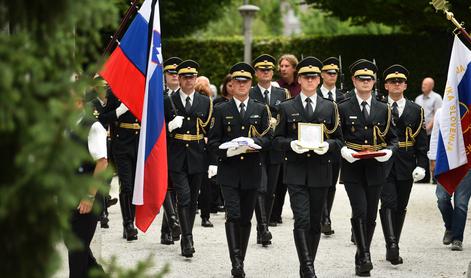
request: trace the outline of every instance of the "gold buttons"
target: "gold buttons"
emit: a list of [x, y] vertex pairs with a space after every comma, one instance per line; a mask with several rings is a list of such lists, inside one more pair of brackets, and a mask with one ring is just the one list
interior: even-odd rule
[[365, 140], [364, 143], [367, 144], [368, 142], [368, 140]]
[[187, 134], [191, 133], [189, 132], [191, 131], [186, 131]]
[[135, 131], [136, 136], [139, 132], [137, 131]]
[[367, 130], [368, 128], [369, 127], [365, 126], [364, 129]]
[[245, 128], [245, 126], [242, 126], [241, 129], [244, 130]]
[[117, 134], [116, 137], [119, 137], [119, 134]]
[[308, 152], [307, 157], [311, 157], [311, 153], [310, 155]]
[[284, 158], [286, 162], [288, 159], [287, 157]]
[[184, 145], [187, 147], [189, 147], [189, 144]]
[[240, 160], [244, 160], [244, 156], [242, 156], [241, 155]]

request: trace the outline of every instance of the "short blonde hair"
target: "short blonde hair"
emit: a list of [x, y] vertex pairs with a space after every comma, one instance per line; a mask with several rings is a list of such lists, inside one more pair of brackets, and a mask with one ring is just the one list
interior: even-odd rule
[[293, 67], [293, 68], [297, 68], [296, 67], [298, 63], [298, 60], [295, 55], [291, 54], [283, 54], [278, 60], [278, 67], [279, 67], [282, 61], [285, 60], [289, 62]]

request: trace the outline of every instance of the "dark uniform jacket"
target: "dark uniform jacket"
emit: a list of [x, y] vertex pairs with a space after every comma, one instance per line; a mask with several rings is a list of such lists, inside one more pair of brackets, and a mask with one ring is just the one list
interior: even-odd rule
[[[344, 94], [340, 89], [336, 88], [335, 94], [336, 96], [335, 102], [337, 103], [341, 102], [345, 99], [345, 95]], [[317, 92], [318, 95], [322, 97], [323, 97], [328, 100], [329, 99], [324, 97], [322, 92], [320, 88], [321, 87], [318, 87]]]
[[[342, 134], [339, 125], [338, 110], [336, 104], [317, 95], [317, 101], [313, 117], [309, 120], [305, 114], [305, 109], [300, 95], [283, 102], [280, 106], [280, 122], [275, 131], [275, 137], [272, 145], [279, 150], [285, 151], [284, 184], [306, 185], [309, 187], [327, 187], [332, 185], [332, 173], [333, 153], [338, 152], [342, 144]], [[298, 139], [298, 123], [317, 123], [324, 124], [324, 137], [329, 144], [329, 151], [323, 155], [319, 155], [312, 151], [307, 152], [302, 154], [298, 154], [292, 150], [290, 145], [291, 141]]]
[[139, 142], [140, 126], [140, 122], [129, 110], [117, 118], [116, 114], [116, 110], [121, 104], [120, 100], [113, 94], [111, 90], [108, 90], [107, 95], [107, 102], [104, 111], [98, 115], [98, 119], [104, 126], [109, 124], [110, 128], [112, 149], [114, 154], [123, 153], [130, 153], [128, 152], [136, 153]]
[[[281, 102], [287, 99], [289, 95], [287, 95], [287, 90], [273, 86], [271, 86], [270, 98], [269, 109], [270, 107], [271, 116], [279, 121], [278, 115], [279, 113], [279, 106]], [[279, 164], [283, 163], [284, 157], [284, 152], [270, 148], [267, 155], [267, 163], [272, 164]], [[250, 93], [250, 97], [257, 100], [262, 103], [265, 103], [265, 99], [264, 92], [261, 91], [259, 86], [258, 85], [251, 87]]]
[[191, 108], [188, 114], [180, 97], [180, 92], [177, 91], [169, 97], [164, 97], [165, 119], [167, 124], [177, 116], [184, 116], [182, 127], [174, 130], [170, 133], [167, 128], [167, 147], [168, 165], [169, 171], [182, 172], [194, 174], [206, 172], [208, 163], [206, 152], [206, 146], [204, 138], [207, 131], [208, 126], [212, 111], [212, 104], [209, 98], [195, 91]]
[[390, 160], [393, 165], [393, 172], [395, 176], [396, 180], [412, 180], [412, 173], [416, 166], [418, 166], [428, 170], [428, 162], [427, 158], [428, 144], [428, 140], [424, 125], [424, 115], [423, 108], [408, 99], [406, 102], [403, 112], [397, 121], [393, 123], [398, 139], [398, 149], [393, 156], [394, 160]]
[[227, 102], [222, 103], [216, 106], [214, 112], [214, 118], [211, 123], [211, 126], [208, 138], [208, 144], [211, 151], [217, 154], [218, 160], [218, 168], [217, 181], [219, 185], [245, 189], [258, 189], [261, 183], [263, 157], [261, 151], [250, 152], [230, 157], [227, 157], [227, 150], [222, 150], [218, 147], [223, 143], [227, 142], [239, 137], [252, 137], [255, 143], [262, 147], [262, 150], [269, 147], [272, 134], [269, 122], [269, 115], [267, 106], [255, 100], [249, 98], [244, 118], [242, 119], [233, 99]]
[[[339, 109], [341, 125], [345, 143], [347, 147], [356, 151], [360, 151], [368, 149], [373, 150], [387, 148], [395, 152], [397, 148], [397, 140], [396, 135], [391, 125], [391, 111], [385, 103], [380, 102], [373, 97], [371, 99], [371, 105], [368, 121], [365, 120], [359, 103], [355, 95], [339, 104]], [[366, 183], [369, 185], [379, 185], [384, 184], [389, 173], [388, 171], [387, 162], [383, 163], [372, 158], [357, 161], [350, 163], [344, 160], [342, 162], [342, 166], [341, 177], [344, 183]]]

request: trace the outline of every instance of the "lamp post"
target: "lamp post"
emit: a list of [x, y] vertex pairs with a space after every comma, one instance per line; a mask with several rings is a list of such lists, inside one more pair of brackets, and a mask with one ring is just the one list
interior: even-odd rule
[[244, 1], [244, 5], [240, 6], [238, 9], [241, 15], [243, 16], [244, 20], [244, 30], [243, 28], [244, 34], [244, 62], [249, 63], [250, 65], [252, 58], [251, 60], [252, 44], [252, 30], [251, 26], [252, 24], [252, 20], [255, 15], [260, 9], [260, 8], [254, 5], [250, 5], [246, 3], [249, 1]]

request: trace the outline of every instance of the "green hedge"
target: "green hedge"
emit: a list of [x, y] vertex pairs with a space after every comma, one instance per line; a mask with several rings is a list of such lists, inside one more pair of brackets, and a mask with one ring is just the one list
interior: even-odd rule
[[[436, 81], [436, 91], [442, 94], [446, 81], [448, 63], [453, 39], [453, 35], [448, 33], [436, 34], [414, 35], [405, 34], [383, 35], [351, 35], [332, 37], [286, 38], [256, 39], [253, 44], [253, 58], [263, 53], [268, 53], [276, 57], [284, 53], [292, 53], [298, 57], [315, 56], [322, 59], [332, 56], [342, 55], [346, 84], [347, 89], [352, 87], [348, 66], [358, 58], [376, 59], [381, 75], [384, 69], [393, 64], [398, 63], [403, 65], [409, 69], [410, 75], [407, 95], [412, 99], [421, 92], [421, 80], [427, 76], [432, 76]], [[212, 83], [219, 85], [231, 66], [237, 62], [243, 60], [243, 40], [239, 38], [222, 38], [220, 39], [176, 39], [164, 40], [163, 44], [165, 57], [178, 56], [184, 59], [193, 59], [199, 62], [201, 67], [200, 74], [208, 76]]]

